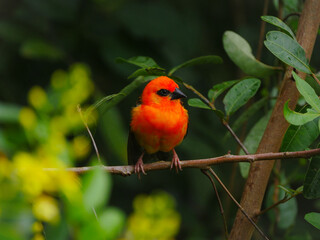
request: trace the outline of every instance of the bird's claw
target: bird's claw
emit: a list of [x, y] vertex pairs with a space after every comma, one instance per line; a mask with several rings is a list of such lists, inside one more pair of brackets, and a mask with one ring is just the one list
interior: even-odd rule
[[143, 154], [138, 160], [136, 164], [135, 163], [134, 171], [138, 176], [139, 180], [140, 178], [140, 172], [141, 172], [145, 175], [147, 175], [144, 169], [143, 164], [143, 159], [142, 161], [143, 156]]
[[171, 163], [171, 168], [169, 169], [173, 169], [173, 165], [175, 168], [177, 173], [180, 171], [178, 170], [182, 171], [182, 169], [180, 161], [178, 156], [176, 152], [175, 151], [174, 149], [173, 151], [173, 157]]

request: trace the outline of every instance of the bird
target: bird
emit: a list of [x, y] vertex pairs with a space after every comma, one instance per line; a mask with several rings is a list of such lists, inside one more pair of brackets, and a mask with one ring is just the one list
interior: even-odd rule
[[131, 111], [131, 117], [130, 128], [127, 147], [128, 163], [134, 165], [134, 171], [140, 178], [140, 172], [146, 175], [143, 165], [144, 161], [157, 160], [167, 160], [171, 159], [171, 170], [174, 166], [177, 172], [182, 170], [179, 158], [174, 148], [181, 143], [187, 134], [189, 118], [188, 112], [183, 106], [181, 99], [187, 97], [179, 88], [178, 84], [170, 78], [165, 76], [160, 76], [150, 81], [143, 90], [140, 99], [135, 107]]

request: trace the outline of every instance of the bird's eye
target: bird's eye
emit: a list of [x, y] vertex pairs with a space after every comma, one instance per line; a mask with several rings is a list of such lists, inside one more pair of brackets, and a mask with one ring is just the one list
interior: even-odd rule
[[161, 89], [157, 91], [157, 94], [160, 96], [166, 96], [170, 94], [170, 91], [166, 89]]

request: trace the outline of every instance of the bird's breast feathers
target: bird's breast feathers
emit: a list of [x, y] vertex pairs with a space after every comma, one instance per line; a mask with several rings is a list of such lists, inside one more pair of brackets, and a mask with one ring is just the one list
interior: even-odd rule
[[188, 125], [188, 117], [187, 110], [183, 108], [179, 101], [178, 103], [171, 106], [160, 106], [140, 105], [132, 109], [132, 115], [131, 128], [137, 140], [142, 147], [149, 153], [153, 153], [158, 151], [162, 151], [167, 152], [172, 150], [176, 145], [180, 144], [184, 137], [186, 133]]

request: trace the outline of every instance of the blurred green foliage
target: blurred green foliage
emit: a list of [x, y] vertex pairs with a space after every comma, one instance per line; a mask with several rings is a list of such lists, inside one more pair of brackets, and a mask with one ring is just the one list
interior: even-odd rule
[[[57, 172], [43, 172], [41, 168], [54, 167], [84, 166], [97, 164], [94, 152], [76, 108], [77, 104], [82, 104], [84, 114], [88, 106], [106, 96], [115, 94], [86, 116], [104, 163], [110, 165], [120, 165], [126, 162], [126, 141], [131, 109], [135, 104], [147, 78], [126, 79], [135, 71], [135, 76], [152, 73], [161, 75], [164, 69], [179, 69], [175, 75], [194, 87], [204, 95], [209, 91], [209, 98], [217, 109], [224, 109], [223, 100], [229, 88], [248, 74], [261, 78], [261, 86], [247, 105], [253, 104], [262, 98], [266, 99], [247, 115], [242, 115], [249, 106], [243, 106], [230, 116], [230, 125], [236, 124], [240, 115], [242, 120], [236, 131], [254, 152], [262, 127], [258, 132], [254, 132], [273, 106], [280, 72], [274, 68], [279, 62], [264, 48], [260, 63], [254, 57], [256, 53], [263, 3], [256, 1], [166, 1], [54, 0], [29, 0], [13, 1], [5, 0], [0, 2], [0, 193], [0, 239], [43, 239], [44, 232], [47, 239], [97, 239], [134, 238], [135, 234], [157, 234], [161, 231], [165, 232], [167, 238], [187, 239], [223, 239], [223, 229], [216, 198], [207, 179], [198, 170], [188, 169], [177, 175], [168, 171], [152, 172], [138, 181], [135, 175], [129, 177], [113, 176], [96, 171], [79, 177], [71, 173]], [[177, 149], [180, 159], [194, 159], [211, 157], [224, 154], [231, 150], [233, 154], [240, 152], [234, 141], [221, 125], [219, 117], [203, 109], [189, 108], [190, 123], [188, 136]], [[275, 239], [311, 239], [320, 233], [302, 218], [306, 213], [319, 211], [318, 200], [309, 200], [297, 198], [299, 212], [290, 215], [289, 226], [283, 225], [285, 207], [280, 209], [282, 218], [262, 216], [259, 225]], [[282, 162], [281, 170], [286, 178], [281, 182], [286, 186], [296, 187], [301, 185], [308, 167], [305, 161]], [[309, 124], [300, 126], [290, 126], [284, 141], [290, 150], [303, 150], [317, 145], [314, 136], [299, 144], [296, 135], [306, 136], [307, 130], [316, 127]], [[230, 182], [231, 192], [239, 199], [244, 181], [237, 166], [226, 164], [214, 167], [225, 183]], [[215, 54], [222, 57], [224, 63], [217, 65], [210, 64], [189, 68], [179, 68], [188, 65], [187, 59]], [[138, 66], [144, 69], [117, 63], [116, 58], [129, 59], [135, 56], [149, 56], [157, 61], [157, 65]], [[284, 0], [283, 15], [301, 11], [303, 0]], [[221, 194], [230, 227], [236, 207], [227, 201], [227, 195]], [[292, 16], [285, 22], [295, 33], [297, 26], [298, 17]], [[278, 0], [274, 0], [269, 7], [269, 15], [277, 16]], [[143, 228], [155, 222], [160, 224], [159, 228], [143, 232]], [[314, 53], [310, 66], [319, 66], [320, 56]], [[193, 92], [184, 89], [190, 99], [197, 97]], [[268, 198], [263, 207], [269, 206], [275, 199]], [[155, 189], [160, 189], [169, 193], [156, 193], [149, 195]], [[313, 161], [313, 172], [319, 171], [318, 165]], [[194, 106], [205, 106], [197, 99]], [[279, 177], [276, 171], [272, 176], [271, 181]], [[314, 49], [315, 53], [320, 51], [318, 42]], [[230, 85], [216, 86], [234, 80]], [[267, 30], [274, 30], [274, 26], [267, 25]], [[309, 78], [310, 85], [315, 88], [313, 80]], [[230, 179], [237, 179], [232, 186]], [[258, 74], [257, 67], [263, 69]]]

